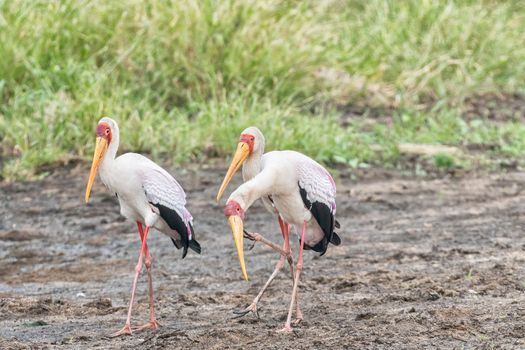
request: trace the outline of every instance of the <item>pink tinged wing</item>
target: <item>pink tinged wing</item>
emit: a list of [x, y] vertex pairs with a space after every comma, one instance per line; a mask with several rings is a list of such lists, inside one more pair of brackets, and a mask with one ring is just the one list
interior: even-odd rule
[[320, 165], [312, 160], [308, 159], [309, 160], [301, 162], [298, 170], [299, 174], [299, 185], [306, 191], [308, 200], [311, 202], [320, 202], [326, 204], [331, 210], [334, 215], [336, 211], [336, 203], [335, 199], [336, 195], [336, 187], [333, 179], [326, 169], [325, 169]]
[[335, 200], [336, 190], [334, 181], [326, 169], [314, 161], [309, 158], [300, 162], [298, 167], [299, 183], [299, 191], [306, 208], [310, 211], [324, 233], [324, 238], [315, 245], [310, 247], [313, 251], [320, 252], [322, 256], [326, 251], [329, 243], [336, 245], [340, 245], [340, 238], [334, 231], [335, 226], [338, 226], [335, 216], [336, 207]]
[[159, 204], [175, 211], [182, 218], [187, 230], [189, 239], [191, 240], [192, 234], [190, 227], [193, 219], [189, 211], [185, 208], [186, 202], [186, 196], [184, 191], [178, 182], [168, 173], [162, 169], [149, 168], [143, 171], [143, 186], [148, 202], [155, 204]]

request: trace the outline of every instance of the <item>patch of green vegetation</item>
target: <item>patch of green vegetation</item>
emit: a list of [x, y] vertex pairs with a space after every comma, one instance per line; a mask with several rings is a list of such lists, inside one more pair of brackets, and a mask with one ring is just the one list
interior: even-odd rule
[[449, 154], [444, 153], [440, 153], [433, 156], [434, 165], [438, 168], [444, 168], [448, 169], [449, 168], [453, 168], [457, 163], [455, 157]]
[[[76, 158], [86, 159], [91, 156], [95, 123], [103, 116], [112, 116], [121, 123], [123, 149], [151, 153], [153, 157], [181, 163], [203, 158], [209, 153], [220, 156], [230, 154], [240, 131], [248, 125], [257, 125], [264, 131], [270, 149], [291, 148], [305, 152], [322, 162], [337, 162], [356, 167], [376, 162], [392, 162], [398, 157], [397, 142], [463, 144], [469, 143], [491, 144], [497, 154], [513, 157], [525, 154], [525, 127], [515, 122], [492, 124], [485, 121], [463, 121], [461, 114], [464, 98], [473, 94], [498, 91], [525, 92], [525, 4], [520, 1], [395, 1], [373, 2], [362, 0], [336, 1], [194, 1], [52, 1], [0, 0], [0, 157], [4, 159], [1, 177], [12, 179], [34, 177], [40, 165]], [[372, 108], [395, 108], [393, 123], [371, 125], [363, 118], [354, 119], [346, 129], [339, 126], [338, 107], [353, 104], [366, 105]]]

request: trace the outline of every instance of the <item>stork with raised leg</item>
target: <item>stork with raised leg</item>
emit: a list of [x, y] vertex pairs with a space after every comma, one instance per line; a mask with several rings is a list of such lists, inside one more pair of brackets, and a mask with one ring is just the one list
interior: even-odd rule
[[[333, 231], [340, 226], [335, 219], [336, 207], [335, 197], [336, 191], [335, 183], [326, 169], [312, 159], [300, 153], [292, 151], [274, 151], [264, 154], [264, 137], [256, 127], [250, 127], [242, 132], [237, 150], [218, 194], [219, 198], [235, 173], [244, 162], [243, 175], [247, 181], [231, 194], [224, 208], [224, 213], [230, 224], [238, 254], [243, 277], [248, 280], [244, 259], [243, 237], [265, 243], [273, 248], [282, 256], [290, 256], [288, 237], [290, 225], [294, 226], [299, 234], [299, 255], [293, 276], [293, 286], [289, 310], [285, 325], [281, 331], [291, 331], [294, 306], [296, 306], [296, 323], [301, 322], [302, 316], [297, 303], [299, 279], [303, 265], [303, 250], [308, 248], [324, 255], [329, 243], [340, 245], [340, 237]], [[284, 240], [283, 248], [265, 239], [260, 234], [245, 232], [243, 222], [246, 210], [260, 197], [266, 206], [278, 213]], [[255, 300], [245, 311], [256, 311], [256, 304], [281, 267], [278, 262], [276, 269]]]
[[133, 281], [131, 296], [126, 323], [122, 329], [111, 335], [118, 336], [125, 334], [132, 335], [131, 317], [137, 283], [142, 268], [143, 260], [147, 270], [150, 314], [148, 323], [132, 330], [153, 329], [159, 328], [159, 324], [154, 315], [154, 302], [151, 269], [152, 262], [147, 243], [147, 239], [150, 229], [153, 228], [169, 236], [176, 247], [183, 250], [183, 259], [189, 248], [200, 254], [201, 248], [195, 237], [193, 226], [193, 219], [189, 211], [185, 208], [186, 202], [185, 192], [176, 180], [165, 170], [149, 159], [139, 154], [129, 153], [116, 157], [119, 141], [119, 129], [117, 123], [111, 118], [102, 118], [99, 122], [96, 129], [96, 144], [90, 173], [85, 194], [85, 201], [88, 202], [94, 180], [98, 171], [102, 181], [110, 191], [116, 195], [119, 201], [121, 214], [128, 219], [136, 222], [141, 241], [141, 247]]
[[[238, 169], [242, 166], [242, 174], [244, 182], [248, 181], [255, 177], [261, 170], [260, 161], [263, 156], [265, 141], [264, 137], [260, 131], [254, 127], [250, 127], [242, 132], [240, 138], [234, 158], [222, 183], [216, 198], [219, 201], [231, 179]], [[279, 225], [284, 242], [282, 248], [266, 239], [257, 233], [250, 233], [245, 230], [245, 236], [255, 242], [261, 242], [282, 253], [273, 271], [268, 280], [254, 299], [252, 303], [243, 310], [233, 312], [241, 317], [251, 312], [258, 316], [258, 311], [257, 306], [264, 293], [274, 279], [284, 266], [286, 258], [290, 267], [292, 280], [294, 279], [293, 257], [289, 243], [289, 233], [290, 225], [284, 222], [276, 209], [271, 196], [262, 196], [261, 200], [268, 211], [273, 214], [277, 215]], [[298, 317], [302, 318], [299, 305], [297, 302], [297, 313]]]

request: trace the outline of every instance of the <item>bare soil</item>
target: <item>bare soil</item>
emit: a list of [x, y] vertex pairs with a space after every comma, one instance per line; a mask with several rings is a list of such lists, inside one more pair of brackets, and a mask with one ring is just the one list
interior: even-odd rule
[[[197, 169], [185, 172], [177, 169], [173, 171], [187, 190], [189, 207], [195, 218], [196, 235], [203, 248], [201, 256], [190, 251], [184, 261], [167, 236], [154, 232], [148, 239], [154, 260], [153, 271], [157, 312], [162, 328], [115, 339], [106, 336], [123, 327], [134, 269], [140, 246], [140, 240], [134, 224], [120, 218], [117, 200], [96, 182], [90, 205], [83, 205], [83, 193], [88, 169], [84, 164], [74, 168], [57, 170], [41, 181], [0, 185], [0, 348], [147, 349], [164, 346], [176, 349], [202, 348], [211, 349], [324, 349], [428, 349], [525, 348], [525, 192], [525, 173], [468, 174], [458, 177], [427, 178], [407, 177], [380, 172], [367, 174], [356, 180], [342, 174], [338, 179], [338, 219], [341, 223], [342, 246], [330, 248], [324, 257], [307, 250], [300, 288], [300, 299], [305, 319], [291, 334], [276, 333], [285, 320], [291, 289], [290, 273], [286, 269], [276, 279], [260, 303], [260, 319], [252, 315], [233, 320], [233, 312], [249, 304], [273, 269], [278, 256], [267, 248], [259, 245], [245, 253], [250, 282], [243, 282], [229, 227], [222, 214], [222, 208], [213, 199], [225, 169]], [[277, 242], [280, 238], [277, 221], [258, 204], [247, 212], [246, 226]], [[144, 274], [139, 281], [138, 300], [133, 316], [134, 326], [147, 322], [148, 306], [146, 279]], [[231, 188], [240, 184], [239, 175]]]

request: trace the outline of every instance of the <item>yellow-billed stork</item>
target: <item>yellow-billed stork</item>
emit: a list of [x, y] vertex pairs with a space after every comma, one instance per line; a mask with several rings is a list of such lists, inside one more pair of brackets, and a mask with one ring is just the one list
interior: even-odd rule
[[[262, 239], [261, 235], [244, 232], [243, 222], [246, 210], [260, 197], [268, 209], [278, 213], [284, 240], [284, 249], [274, 244], [269, 244], [281, 254], [280, 263], [252, 304], [246, 308], [242, 314], [252, 311], [257, 312], [256, 305], [262, 294], [283, 264], [282, 258], [290, 255], [288, 239], [289, 225], [294, 226], [299, 234], [300, 247], [298, 259], [295, 270], [291, 300], [287, 318], [283, 331], [292, 331], [291, 321], [294, 305], [297, 301], [299, 279], [303, 264], [303, 249], [310, 249], [325, 254], [329, 243], [339, 245], [341, 240], [334, 230], [340, 226], [335, 219], [336, 207], [335, 197], [337, 188], [329, 172], [313, 159], [294, 151], [273, 151], [264, 154], [264, 137], [257, 127], [249, 127], [241, 133], [237, 149], [218, 194], [217, 199], [219, 199], [236, 171], [243, 165], [243, 175], [245, 182], [230, 195], [224, 209], [224, 213], [230, 223], [244, 279], [248, 279], [244, 259], [243, 236], [258, 241]], [[296, 324], [303, 319], [297, 303]]]
[[117, 124], [112, 118], [102, 118], [96, 128], [96, 144], [90, 173], [85, 194], [85, 201], [88, 202], [94, 180], [98, 171], [102, 181], [110, 191], [116, 195], [119, 201], [121, 214], [126, 218], [136, 222], [142, 243], [134, 278], [126, 323], [122, 329], [112, 334], [113, 337], [125, 334], [132, 334], [131, 321], [131, 316], [137, 282], [142, 266], [143, 256], [148, 278], [150, 321], [146, 324], [133, 330], [149, 328], [155, 329], [160, 326], [154, 315], [154, 302], [151, 269], [152, 262], [147, 243], [147, 237], [151, 227], [169, 236], [178, 249], [183, 248], [183, 259], [189, 248], [200, 254], [201, 250], [200, 244], [196, 241], [193, 226], [193, 219], [189, 211], [185, 208], [186, 200], [185, 192], [176, 180], [165, 170], [149, 159], [139, 154], [129, 153], [116, 157], [117, 150], [119, 145], [119, 129]]

